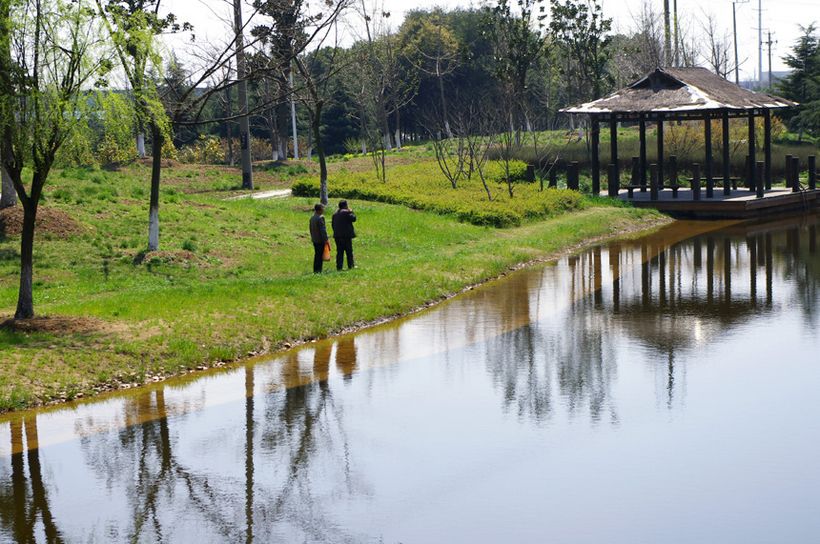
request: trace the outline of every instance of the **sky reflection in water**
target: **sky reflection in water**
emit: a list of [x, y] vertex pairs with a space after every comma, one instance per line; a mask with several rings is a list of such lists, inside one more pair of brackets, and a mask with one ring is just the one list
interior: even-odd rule
[[820, 385], [818, 216], [806, 219], [714, 229], [716, 224], [678, 223], [650, 237], [594, 249], [554, 264], [517, 273], [409, 320], [291, 351], [274, 360], [64, 408], [7, 415], [0, 427], [0, 529], [2, 541], [167, 542], [499, 542], [806, 542], [820, 534], [820, 406], [815, 398]]

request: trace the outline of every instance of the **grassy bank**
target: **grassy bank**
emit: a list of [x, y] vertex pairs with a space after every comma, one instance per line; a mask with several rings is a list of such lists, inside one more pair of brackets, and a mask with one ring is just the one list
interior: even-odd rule
[[[295, 341], [326, 335], [355, 324], [405, 312], [496, 275], [516, 263], [536, 259], [596, 237], [646, 225], [658, 218], [656, 214], [627, 208], [597, 207], [590, 203], [581, 211], [510, 229], [497, 229], [460, 222], [454, 218], [381, 203], [354, 201], [352, 205], [360, 217], [356, 247], [359, 270], [315, 276], [310, 273], [311, 248], [306, 227], [312, 200], [303, 198], [226, 201], [237, 174], [221, 168], [175, 167], [168, 170], [162, 198], [162, 252], [145, 254], [147, 167], [135, 166], [123, 172], [79, 171], [56, 172], [46, 196], [35, 251], [35, 304], [39, 315], [48, 316], [28, 330], [0, 328], [0, 409], [5, 410], [90, 394], [272, 350]], [[15, 213], [3, 212], [0, 223], [0, 317], [13, 314], [18, 279], [19, 237], [15, 232]], [[287, 184], [290, 176], [270, 177], [263, 186], [272, 187]]]

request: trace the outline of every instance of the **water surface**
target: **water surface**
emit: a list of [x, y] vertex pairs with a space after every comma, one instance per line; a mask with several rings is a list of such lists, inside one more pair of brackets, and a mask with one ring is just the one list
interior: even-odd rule
[[7, 542], [562, 542], [597, 543], [684, 542], [759, 543], [810, 542], [820, 540], [820, 381], [818, 216], [761, 224], [678, 223], [640, 240], [615, 243], [509, 276], [405, 321], [296, 349], [267, 361], [55, 409], [10, 414], [0, 420], [0, 540]]

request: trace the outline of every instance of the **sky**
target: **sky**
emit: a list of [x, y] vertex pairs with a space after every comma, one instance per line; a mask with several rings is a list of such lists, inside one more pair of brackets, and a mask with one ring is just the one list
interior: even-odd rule
[[[737, 13], [738, 47], [741, 64], [740, 75], [741, 80], [754, 79], [758, 69], [758, 1], [762, 4], [762, 22], [765, 42], [769, 30], [772, 35], [772, 64], [774, 72], [787, 69], [781, 58], [787, 54], [799, 35], [798, 25], [807, 25], [814, 21], [820, 26], [820, 0], [744, 0], [735, 0]], [[163, 11], [173, 11], [181, 21], [187, 21], [194, 25], [198, 44], [210, 44], [224, 43], [229, 35], [223, 18], [231, 16], [231, 3], [227, 0], [164, 0]], [[715, 15], [721, 27], [730, 35], [732, 30], [732, 0], [677, 0], [679, 18], [683, 21], [689, 20], [694, 33], [702, 33], [699, 21], [708, 13]], [[633, 25], [634, 17], [640, 13], [644, 2], [651, 4], [657, 12], [662, 12], [663, 0], [602, 0], [605, 15], [612, 18], [614, 30], [626, 33]], [[439, 6], [445, 8], [480, 6], [481, 2], [458, 0], [383, 0], [384, 10], [391, 13], [390, 22], [394, 28], [398, 28], [406, 11], [417, 8], [430, 8]], [[184, 58], [189, 47], [188, 39], [180, 36], [167, 37], [168, 44]], [[360, 27], [356, 16], [349, 14], [345, 40], [349, 42]], [[768, 72], [767, 50], [764, 46], [763, 70], [765, 78]], [[243, 12], [248, 16], [253, 12], [248, 2]], [[676, 0], [669, 0], [672, 5]]]

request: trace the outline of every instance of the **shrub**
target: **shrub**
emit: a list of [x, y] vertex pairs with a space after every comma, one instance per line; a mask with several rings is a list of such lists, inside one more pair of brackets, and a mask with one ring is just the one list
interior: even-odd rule
[[[509, 198], [506, 186], [503, 182], [503, 165], [491, 164], [487, 168], [493, 200], [489, 200], [477, 175], [461, 181], [456, 189], [452, 188], [433, 160], [391, 168], [388, 183], [377, 181], [374, 174], [338, 172], [329, 181], [330, 198], [348, 198], [384, 202], [456, 217], [461, 221], [483, 226], [508, 227], [520, 225], [523, 221], [546, 217], [579, 208], [584, 198], [577, 192], [565, 190], [546, 190], [541, 192], [535, 184], [524, 184], [516, 186], [513, 199]], [[292, 188], [294, 196], [315, 197], [319, 196], [319, 184], [316, 178], [304, 178], [295, 182]], [[515, 175], [523, 178], [526, 168], [526, 163], [516, 161]]]
[[201, 137], [197, 143], [186, 147], [180, 150], [178, 154], [180, 162], [192, 164], [220, 164], [224, 162], [224, 156], [221, 142], [218, 138], [211, 136], [209, 137]]

